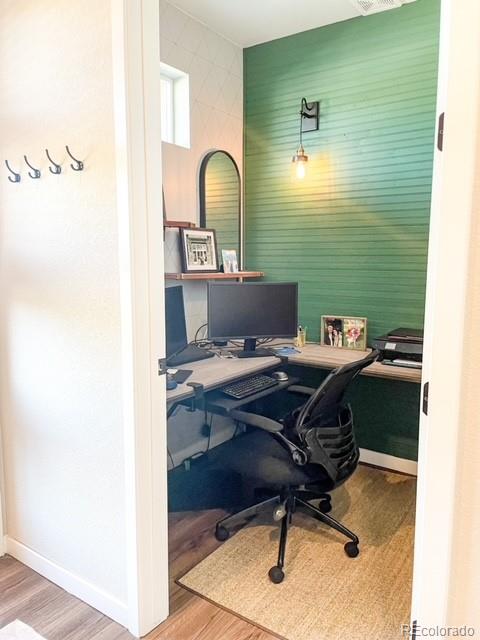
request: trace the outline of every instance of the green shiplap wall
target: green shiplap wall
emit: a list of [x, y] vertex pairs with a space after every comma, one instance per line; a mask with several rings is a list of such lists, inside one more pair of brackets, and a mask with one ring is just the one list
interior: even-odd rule
[[230, 158], [222, 152], [215, 153], [209, 160], [205, 175], [205, 192], [206, 226], [215, 229], [216, 233], [218, 257], [220, 264], [222, 261], [221, 249], [236, 249], [239, 259], [239, 198], [240, 190], [238, 174]]
[[[246, 268], [266, 271], [268, 281], [299, 281], [300, 322], [308, 327], [308, 340], [318, 340], [321, 314], [367, 316], [369, 339], [400, 326], [423, 327], [428, 235], [435, 123], [440, 0], [419, 0], [396, 10], [342, 22], [246, 49], [244, 58], [245, 124], [245, 182]], [[353, 390], [360, 446], [414, 460], [417, 453], [419, 385], [362, 378]], [[293, 177], [291, 159], [298, 145], [300, 99], [320, 100], [320, 131], [304, 134], [304, 147], [310, 158], [307, 176], [302, 182]]]
[[[338, 23], [245, 50], [245, 105], [246, 267], [265, 271], [270, 280], [297, 280], [300, 284], [300, 321], [309, 328], [309, 339], [318, 339], [321, 315], [336, 314], [368, 317], [370, 338], [400, 326], [423, 327], [427, 248], [434, 140], [440, 0], [418, 0], [400, 9]], [[320, 100], [320, 130], [304, 134], [304, 146], [310, 158], [307, 177], [301, 181], [292, 178], [291, 159], [298, 145], [299, 111], [302, 95], [309, 100]]]

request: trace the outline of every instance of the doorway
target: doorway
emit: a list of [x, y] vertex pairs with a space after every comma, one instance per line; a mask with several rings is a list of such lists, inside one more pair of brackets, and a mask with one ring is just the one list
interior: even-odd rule
[[[454, 172], [454, 165], [463, 166], [464, 149], [468, 147], [473, 167], [475, 157], [471, 139], [459, 136], [456, 146], [459, 155], [447, 166], [438, 154], [443, 152], [444, 158], [455, 149], [451, 146], [436, 152], [435, 173], [433, 194], [427, 303], [427, 324], [425, 340], [425, 360], [423, 382], [430, 382], [430, 389], [437, 388], [429, 397], [429, 417], [421, 416], [416, 548], [416, 557], [414, 578], [413, 619], [425, 621], [429, 619], [438, 624], [447, 620], [446, 606], [449, 588], [450, 551], [452, 542], [452, 526], [445, 527], [445, 509], [437, 508], [447, 500], [447, 515], [453, 516], [455, 476], [455, 459], [452, 455], [458, 435], [458, 404], [452, 406], [452, 419], [446, 432], [427, 433], [427, 423], [445, 424], [445, 417], [440, 414], [441, 400], [440, 388], [447, 389], [452, 393], [451, 379], [461, 380], [461, 361], [441, 356], [441, 334], [435, 321], [441, 307], [445, 312], [451, 304], [451, 299], [439, 297], [449, 279], [441, 259], [447, 254], [460, 259], [461, 270], [456, 272], [467, 278], [466, 251], [471, 212], [466, 201], [461, 225], [456, 218], [454, 243], [450, 235], [452, 228], [447, 219], [443, 230], [440, 215], [440, 207], [446, 205], [439, 200], [442, 190], [451, 188], [450, 199], [469, 190], [468, 183], [447, 185], [446, 172]], [[459, 103], [462, 92], [452, 81], [454, 65], [460, 65], [461, 40], [470, 37], [472, 44], [476, 42], [474, 19], [463, 22], [448, 0], [442, 3], [442, 38], [439, 98], [438, 109], [440, 113], [448, 102], [451, 116], [448, 126], [453, 135], [454, 118], [464, 122], [468, 118], [475, 130], [475, 112], [466, 106], [463, 112]], [[439, 598], [427, 598], [427, 591], [431, 591], [431, 582], [426, 577], [438, 575]], [[465, 306], [464, 292], [460, 290], [457, 309], [459, 322], [463, 322]], [[462, 102], [470, 107], [476, 103], [476, 87], [471, 87], [470, 102], [463, 95]], [[471, 80], [468, 67], [458, 80]], [[449, 490], [445, 496], [445, 477], [450, 479]], [[199, 530], [208, 528], [211, 524], [204, 521]], [[453, 385], [459, 399], [462, 391]], [[437, 526], [440, 516], [443, 523], [442, 527]], [[473, 179], [470, 174], [465, 176], [465, 181]], [[451, 462], [445, 466], [446, 458]], [[435, 544], [428, 548], [433, 539]], [[181, 544], [188, 544], [184, 538]]]

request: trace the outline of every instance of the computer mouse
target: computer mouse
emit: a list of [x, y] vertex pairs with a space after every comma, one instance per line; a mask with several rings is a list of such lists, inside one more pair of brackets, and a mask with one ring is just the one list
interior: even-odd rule
[[276, 371], [272, 373], [272, 377], [279, 381], [284, 381], [288, 380], [288, 375], [286, 372], [280, 371]]

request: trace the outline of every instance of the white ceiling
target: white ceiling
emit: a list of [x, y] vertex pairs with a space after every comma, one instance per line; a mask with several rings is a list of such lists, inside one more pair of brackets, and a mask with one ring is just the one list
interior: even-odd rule
[[231, 41], [241, 46], [246, 47], [332, 23], [352, 18], [361, 15], [348, 0], [169, 0], [176, 6]]

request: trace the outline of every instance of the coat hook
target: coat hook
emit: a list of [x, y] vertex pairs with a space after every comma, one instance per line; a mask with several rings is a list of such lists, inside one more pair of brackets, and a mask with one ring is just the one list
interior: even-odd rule
[[41, 177], [41, 172], [30, 164], [26, 156], [27, 155], [24, 155], [24, 159], [27, 165], [32, 169], [33, 173], [29, 171], [28, 174], [32, 179], [37, 179]]
[[20, 182], [21, 178], [20, 174], [16, 173], [10, 166], [7, 160], [5, 160], [5, 163], [8, 169], [13, 175], [15, 177], [8, 176], [8, 180], [15, 183], [16, 182]]
[[49, 168], [50, 172], [54, 174], [60, 174], [62, 170], [61, 165], [58, 164], [54, 162], [49, 153], [48, 149], [45, 149], [46, 154], [49, 161], [54, 165], [53, 168], [50, 165]]
[[66, 145], [66, 149], [69, 156], [73, 159], [76, 164], [76, 166], [72, 164], [70, 165], [72, 169], [76, 171], [80, 171], [84, 169], [84, 165], [82, 161], [77, 160], [71, 153], [69, 149], [68, 145]]

